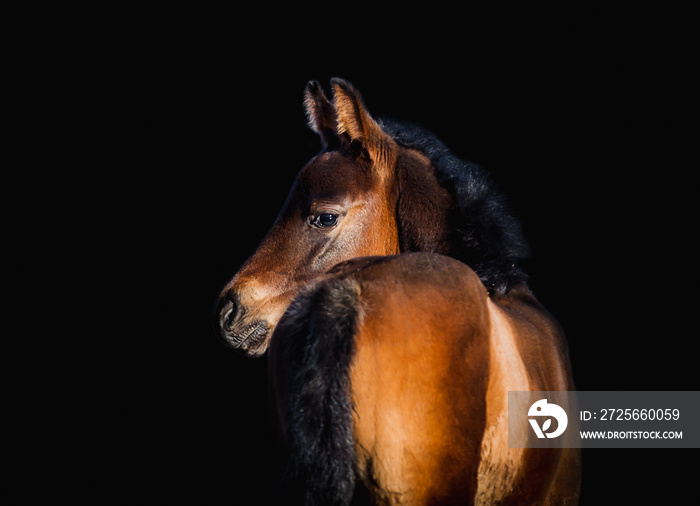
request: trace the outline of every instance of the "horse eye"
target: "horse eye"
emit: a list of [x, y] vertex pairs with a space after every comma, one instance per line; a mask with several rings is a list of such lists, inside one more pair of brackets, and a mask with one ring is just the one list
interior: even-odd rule
[[335, 225], [337, 221], [337, 215], [332, 214], [328, 213], [324, 213], [317, 216], [314, 222], [315, 225], [321, 227], [331, 227]]

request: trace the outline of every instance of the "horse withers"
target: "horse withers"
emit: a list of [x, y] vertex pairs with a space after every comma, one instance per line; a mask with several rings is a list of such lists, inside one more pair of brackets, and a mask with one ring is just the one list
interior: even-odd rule
[[456, 158], [431, 133], [412, 125], [373, 120], [355, 88], [343, 80], [333, 80], [333, 101], [328, 100], [316, 82], [307, 86], [305, 101], [310, 126], [321, 136], [324, 149], [301, 170], [278, 217], [259, 248], [221, 292], [217, 319], [223, 340], [249, 356], [259, 356], [268, 349], [275, 422], [279, 427], [287, 463], [283, 467], [284, 498], [308, 504], [346, 504], [352, 500], [383, 504], [475, 503], [480, 504], [576, 504], [580, 481], [580, 455], [577, 449], [520, 449], [507, 447], [507, 392], [515, 390], [574, 390], [564, 335], [528, 289], [519, 262], [528, 253], [519, 226], [482, 168]]

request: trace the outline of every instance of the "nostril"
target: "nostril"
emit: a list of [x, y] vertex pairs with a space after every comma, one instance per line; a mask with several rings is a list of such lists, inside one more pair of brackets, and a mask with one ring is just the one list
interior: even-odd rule
[[236, 317], [236, 307], [234, 303], [230, 302], [231, 306], [230, 308], [223, 317], [223, 328], [228, 331], [232, 330], [233, 324]]
[[236, 318], [239, 307], [238, 298], [234, 291], [229, 291], [221, 298], [219, 313], [219, 324], [222, 330], [230, 331]]

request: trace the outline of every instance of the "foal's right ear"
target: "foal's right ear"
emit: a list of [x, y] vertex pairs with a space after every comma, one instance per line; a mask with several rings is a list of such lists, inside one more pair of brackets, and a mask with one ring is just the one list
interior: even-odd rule
[[358, 90], [352, 84], [342, 79], [334, 78], [331, 80], [334, 94], [334, 107], [337, 112], [338, 134], [348, 136], [351, 141], [357, 141], [363, 146], [373, 163], [377, 173], [384, 177], [393, 172], [397, 154], [397, 146], [395, 142], [370, 115], [365, 106]]
[[314, 131], [320, 135], [324, 148], [330, 144], [333, 138], [337, 136], [336, 132], [337, 128], [336, 109], [328, 99], [317, 81], [309, 81], [305, 89], [304, 104], [308, 120], [309, 127]]

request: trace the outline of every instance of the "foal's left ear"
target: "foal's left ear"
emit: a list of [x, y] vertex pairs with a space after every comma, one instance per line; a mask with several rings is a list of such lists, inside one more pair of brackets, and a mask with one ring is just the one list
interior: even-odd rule
[[314, 131], [320, 135], [324, 148], [328, 146], [336, 135], [337, 125], [335, 109], [333, 105], [328, 99], [317, 81], [309, 81], [306, 86], [304, 98], [304, 104], [308, 120], [309, 127]]
[[346, 134], [354, 141], [359, 141], [368, 153], [377, 169], [392, 170], [396, 159], [398, 147], [394, 140], [384, 132], [374, 119], [370, 116], [357, 89], [345, 80], [334, 78], [331, 82], [334, 94], [334, 104], [337, 115], [337, 131], [339, 135]]

